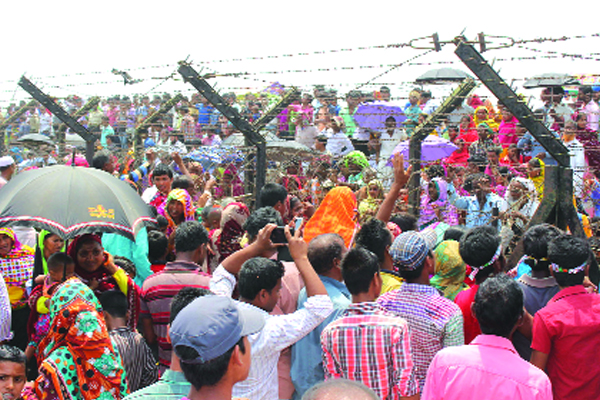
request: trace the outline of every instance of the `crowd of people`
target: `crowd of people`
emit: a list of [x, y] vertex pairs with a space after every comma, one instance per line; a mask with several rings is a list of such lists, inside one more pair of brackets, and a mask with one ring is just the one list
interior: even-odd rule
[[[312, 94], [304, 94], [271, 123], [278, 136], [298, 141], [315, 150], [316, 157], [288, 159], [253, 198], [247, 196], [242, 161], [231, 158], [209, 169], [185, 155], [190, 148], [217, 146], [235, 130], [201, 95], [184, 101], [149, 128], [143, 160], [113, 155], [131, 145], [132, 129], [167, 99], [109, 99], [82, 119], [99, 138], [91, 166], [74, 148], [66, 162], [98, 169], [127, 182], [139, 195], [158, 224], [141, 229], [134, 241], [109, 233], [85, 234], [66, 242], [57, 233], [20, 226], [0, 228], [0, 391], [5, 399], [337, 399], [600, 399], [600, 372], [595, 358], [600, 345], [600, 299], [594, 275], [600, 242], [595, 199], [600, 197], [597, 92], [582, 86], [577, 101], [567, 104], [561, 87], [543, 89], [540, 108], [534, 110], [551, 133], [569, 149], [574, 178], [574, 203], [587, 236], [581, 239], [548, 224], [529, 224], [544, 196], [545, 166], [557, 163], [500, 102], [495, 106], [473, 94], [432, 132], [458, 146], [450, 156], [428, 166], [421, 175], [419, 216], [407, 213], [408, 182], [412, 173], [394, 147], [440, 105], [428, 92], [412, 91], [404, 108], [405, 121], [388, 118], [382, 131], [364, 129], [352, 118], [359, 104], [373, 100], [390, 101], [391, 93], [385, 86], [372, 95], [352, 90], [338, 106], [337, 94], [318, 86]], [[0, 196], [17, 172], [50, 167], [60, 158], [51, 151], [16, 161], [16, 154], [0, 157]], [[37, 106], [8, 128], [13, 137], [37, 131], [53, 139], [58, 129], [45, 110]], [[258, 120], [274, 99], [268, 95], [249, 95], [239, 105], [237, 96], [224, 96], [248, 121]], [[524, 253], [514, 266], [506, 262], [515, 250]], [[81, 107], [80, 99], [69, 99], [71, 110]]]

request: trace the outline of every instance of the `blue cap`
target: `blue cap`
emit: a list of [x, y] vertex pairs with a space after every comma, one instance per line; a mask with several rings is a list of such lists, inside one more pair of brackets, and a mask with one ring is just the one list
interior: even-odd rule
[[[250, 306], [246, 307], [228, 297], [210, 295], [198, 298], [183, 309], [174, 320], [169, 333], [174, 350], [181, 362], [191, 364], [205, 363], [222, 355], [232, 348], [241, 338], [260, 331], [266, 322], [262, 312]], [[191, 359], [183, 357], [180, 352], [180, 346], [185, 346], [194, 349], [199, 355], [195, 358]]]

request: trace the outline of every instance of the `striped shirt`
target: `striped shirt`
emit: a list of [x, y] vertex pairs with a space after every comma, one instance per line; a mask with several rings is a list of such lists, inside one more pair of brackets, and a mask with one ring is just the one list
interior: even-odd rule
[[419, 382], [420, 390], [422, 392], [428, 367], [436, 353], [445, 347], [464, 345], [463, 320], [462, 313], [456, 304], [440, 295], [437, 289], [427, 285], [408, 283], [404, 283], [399, 289], [383, 294], [377, 301], [383, 308], [396, 314], [405, 319], [408, 323], [411, 335], [410, 339], [413, 358], [416, 371], [416, 377]]
[[121, 327], [110, 331], [110, 336], [114, 346], [117, 348], [125, 370], [129, 389], [132, 392], [152, 384], [158, 380], [158, 367], [151, 350], [146, 343], [143, 337], [137, 332], [132, 331], [129, 327]]
[[170, 366], [171, 354], [172, 349], [171, 345], [167, 340], [167, 327], [169, 323], [171, 302], [172, 298], [184, 287], [196, 287], [208, 289], [210, 279], [209, 275], [199, 270], [200, 266], [192, 262], [178, 261], [166, 263], [164, 270], [150, 276], [145, 280], [142, 288], [141, 301], [141, 317], [152, 319], [154, 331], [157, 337], [159, 349], [158, 349], [160, 369], [162, 373], [163, 371]]
[[410, 348], [409, 330], [405, 320], [392, 313], [388, 312], [375, 302], [351, 304], [341, 317], [327, 326], [321, 334], [325, 374], [327, 379], [344, 378], [361, 382], [375, 391], [381, 399], [397, 399], [418, 394], [418, 388]]

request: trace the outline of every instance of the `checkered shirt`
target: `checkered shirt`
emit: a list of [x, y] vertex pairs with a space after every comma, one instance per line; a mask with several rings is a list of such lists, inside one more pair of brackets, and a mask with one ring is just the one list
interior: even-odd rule
[[327, 379], [344, 378], [361, 382], [375, 391], [381, 399], [397, 399], [418, 394], [418, 386], [415, 378], [413, 360], [411, 356], [409, 333], [406, 321], [392, 313], [388, 312], [379, 305], [374, 303], [354, 303], [343, 313], [341, 318], [328, 325], [321, 334], [325, 375]]
[[384, 294], [376, 301], [385, 309], [398, 315], [407, 320], [410, 331], [411, 352], [414, 360], [416, 377], [419, 382], [420, 390], [422, 392], [428, 367], [438, 351], [445, 347], [464, 345], [463, 318], [460, 309], [456, 304], [440, 295], [437, 289], [427, 285], [404, 283], [401, 288]]

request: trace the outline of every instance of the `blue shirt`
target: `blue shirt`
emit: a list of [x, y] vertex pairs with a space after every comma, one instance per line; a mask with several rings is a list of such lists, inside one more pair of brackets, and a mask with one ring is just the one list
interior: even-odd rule
[[211, 119], [211, 115], [215, 109], [210, 105], [205, 105], [201, 103], [199, 103], [194, 106], [197, 108], [199, 113], [198, 118], [198, 123], [203, 126], [209, 124]]
[[[544, 149], [542, 145], [535, 139], [531, 133], [527, 132], [517, 143], [517, 148], [518, 148], [524, 151], [524, 155], [535, 157], [540, 153], [545, 152], [546, 156], [543, 160], [546, 165], [557, 165], [556, 160], [552, 157], [550, 153]], [[557, 133], [551, 132], [555, 138], [559, 138], [558, 137]]]
[[[490, 224], [492, 220], [492, 216], [493, 208], [497, 207], [500, 213], [506, 211], [507, 205], [504, 199], [494, 193], [488, 193], [483, 207], [480, 207], [479, 201], [475, 195], [471, 196], [458, 196], [453, 185], [449, 183], [448, 188], [448, 198], [453, 205], [459, 209], [466, 210], [467, 213], [465, 227], [470, 228]], [[502, 224], [498, 220], [498, 229], [500, 230]]]
[[[325, 327], [333, 321], [339, 318], [351, 303], [351, 295], [344, 283], [331, 278], [319, 275], [334, 305], [334, 312], [319, 325], [307, 335], [297, 342], [292, 347], [291, 378], [296, 390], [294, 398], [300, 398], [310, 388], [316, 384], [324, 380], [324, 374], [321, 343], [320, 338], [321, 334]], [[298, 303], [298, 309], [304, 308], [304, 304], [307, 299], [306, 289], [304, 287], [299, 294]]]

